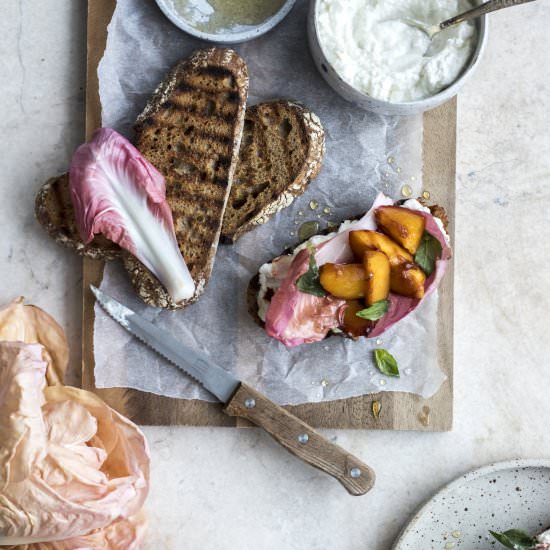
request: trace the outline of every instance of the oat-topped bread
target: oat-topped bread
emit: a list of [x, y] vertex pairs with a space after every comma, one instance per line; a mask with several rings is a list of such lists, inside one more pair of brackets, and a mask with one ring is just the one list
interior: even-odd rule
[[172, 211], [178, 244], [196, 285], [195, 295], [186, 303], [176, 305], [155, 277], [134, 257], [124, 253], [124, 264], [140, 297], [150, 305], [168, 308], [176, 308], [195, 301], [203, 291], [211, 272], [220, 234], [224, 212], [234, 176], [243, 127], [248, 87], [248, 76], [245, 62], [231, 49], [212, 48], [195, 52], [191, 57], [175, 66], [156, 90], [137, 120], [135, 143], [137, 149], [165, 176], [167, 201]]
[[74, 250], [83, 255], [96, 259], [113, 259], [120, 256], [121, 250], [116, 244], [101, 235], [97, 235], [89, 244], [84, 244], [81, 239], [76, 225], [74, 211], [69, 191], [69, 174], [65, 174], [51, 178], [42, 186], [35, 200], [35, 215], [40, 223], [54, 240]]
[[290, 205], [295, 198], [304, 192], [310, 180], [316, 177], [321, 167], [325, 148], [324, 133], [320, 120], [316, 115], [297, 103], [286, 101], [274, 101], [260, 104], [247, 109], [236, 174], [225, 214], [221, 237], [226, 241], [234, 241], [255, 226], [264, 223], [277, 212]]

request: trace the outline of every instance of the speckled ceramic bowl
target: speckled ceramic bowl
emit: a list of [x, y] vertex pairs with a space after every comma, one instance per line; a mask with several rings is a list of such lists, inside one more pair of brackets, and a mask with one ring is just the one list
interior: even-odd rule
[[415, 513], [394, 544], [391, 550], [442, 549], [486, 550], [502, 548], [488, 531], [502, 532], [511, 529], [521, 529], [534, 536], [550, 527], [550, 460], [546, 459], [516, 460], [492, 464], [465, 474], [442, 489]]
[[175, 25], [184, 31], [191, 35], [204, 40], [220, 44], [226, 44], [241, 43], [260, 36], [268, 32], [284, 19], [295, 4], [295, 0], [286, 0], [278, 11], [273, 15], [257, 25], [233, 32], [210, 33], [199, 30], [190, 24], [174, 7], [173, 0], [156, 0], [156, 2], [166, 17]]
[[487, 42], [488, 32], [487, 16], [483, 16], [477, 19], [477, 45], [469, 63], [458, 78], [449, 86], [436, 94], [425, 99], [408, 102], [395, 103], [374, 98], [358, 90], [343, 80], [330, 63], [324, 53], [318, 31], [317, 16], [320, 0], [311, 0], [308, 18], [308, 34], [310, 49], [317, 68], [328, 83], [335, 91], [345, 99], [365, 109], [379, 114], [390, 115], [410, 115], [420, 113], [435, 108], [455, 96], [471, 75], [479, 63]]

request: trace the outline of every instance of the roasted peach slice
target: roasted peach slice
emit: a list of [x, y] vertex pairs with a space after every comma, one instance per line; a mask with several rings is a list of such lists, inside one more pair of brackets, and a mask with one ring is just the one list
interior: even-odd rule
[[425, 227], [425, 218], [417, 212], [406, 208], [391, 206], [383, 206], [376, 209], [375, 216], [379, 228], [393, 239], [409, 252], [414, 255], [419, 245], [423, 235]]
[[363, 265], [359, 264], [336, 264], [328, 263], [320, 266], [320, 283], [324, 290], [335, 297], [348, 300], [358, 299], [364, 297], [364, 291], [365, 271]]
[[365, 251], [363, 262], [366, 276], [364, 286], [365, 303], [369, 306], [379, 301], [387, 299], [390, 289], [390, 263], [388, 258], [383, 252], [375, 250], [376, 251]]
[[362, 336], [366, 336], [374, 326], [376, 322], [357, 317], [357, 313], [365, 308], [365, 304], [358, 300], [347, 301], [347, 305], [344, 311], [342, 323], [342, 330], [351, 336], [356, 338]]
[[408, 262], [412, 263], [413, 259], [412, 255], [385, 234], [376, 231], [366, 230], [358, 230], [349, 232], [349, 243], [355, 256], [358, 261], [362, 261], [366, 251], [371, 250], [378, 250], [384, 253], [388, 258], [392, 267]]
[[423, 271], [416, 265], [411, 263], [408, 263], [391, 269], [390, 284], [393, 293], [412, 298], [421, 299], [424, 295], [424, 285], [426, 277]]

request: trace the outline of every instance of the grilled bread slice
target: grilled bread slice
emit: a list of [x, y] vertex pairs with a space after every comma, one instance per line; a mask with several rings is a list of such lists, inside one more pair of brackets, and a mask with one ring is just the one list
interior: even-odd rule
[[280, 210], [290, 205], [295, 198], [304, 192], [308, 184], [320, 171], [325, 149], [324, 131], [318, 117], [299, 104], [293, 102], [279, 100], [260, 104], [247, 108], [237, 168], [223, 222], [222, 235], [224, 241], [235, 241], [244, 233], [263, 223]]
[[135, 146], [166, 177], [166, 197], [172, 211], [178, 244], [196, 285], [194, 297], [182, 304], [176, 304], [155, 277], [134, 257], [127, 253], [123, 254], [124, 264], [139, 295], [147, 303], [154, 306], [175, 309], [195, 301], [203, 291], [210, 276], [220, 235], [224, 212], [234, 176], [243, 127], [248, 87], [247, 65], [233, 50], [216, 48], [197, 51], [188, 59], [175, 66], [157, 89], [136, 122]]
[[75, 222], [74, 211], [69, 190], [69, 174], [65, 174], [51, 178], [40, 188], [35, 200], [35, 214], [38, 220], [52, 238], [59, 243], [73, 249], [80, 254], [96, 259], [113, 259], [120, 256], [121, 250], [116, 244], [101, 235], [97, 235], [89, 244], [84, 244], [81, 239]]
[[[305, 191], [308, 184], [319, 172], [324, 154], [324, 131], [317, 116], [302, 106], [292, 102], [280, 100], [256, 105], [246, 110], [243, 134], [235, 176], [223, 222], [222, 237], [225, 242], [234, 241], [245, 232], [266, 221], [274, 214], [291, 203], [297, 195]], [[53, 239], [83, 255], [96, 259], [113, 259], [121, 255], [121, 250], [117, 245], [98, 234], [88, 246], [81, 242], [74, 220], [74, 212], [68, 188], [68, 173], [47, 180], [38, 193], [35, 204], [36, 217]]]

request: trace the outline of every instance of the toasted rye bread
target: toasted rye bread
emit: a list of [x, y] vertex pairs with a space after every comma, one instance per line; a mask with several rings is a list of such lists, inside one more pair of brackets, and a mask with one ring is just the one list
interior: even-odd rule
[[175, 66], [156, 90], [137, 120], [135, 146], [165, 176], [167, 201], [172, 211], [177, 241], [196, 285], [195, 295], [185, 303], [176, 304], [156, 278], [134, 257], [127, 253], [123, 254], [124, 264], [139, 295], [147, 303], [154, 306], [175, 309], [196, 301], [203, 291], [209, 279], [220, 235], [223, 217], [235, 170], [242, 132], [248, 87], [248, 76], [245, 62], [233, 50], [212, 48], [197, 51], [188, 59]]
[[99, 234], [88, 244], [84, 244], [81, 239], [75, 222], [74, 211], [69, 191], [69, 177], [67, 173], [50, 179], [40, 189], [35, 200], [35, 214], [37, 219], [55, 241], [73, 249], [80, 254], [96, 259], [113, 259], [120, 256], [120, 247]]
[[278, 100], [257, 105], [247, 109], [237, 168], [224, 219], [222, 235], [224, 241], [235, 241], [244, 233], [258, 225], [264, 223], [277, 212], [291, 204], [295, 197], [302, 194], [310, 180], [316, 177], [321, 167], [325, 147], [324, 132], [319, 118], [299, 104], [287, 101]]
[[[250, 281], [247, 290], [247, 307], [248, 311], [255, 321], [261, 328], [265, 328], [265, 324], [259, 315], [258, 295], [260, 290], [260, 285], [259, 272]], [[432, 215], [441, 220], [446, 231], [448, 230], [448, 218], [445, 210], [442, 206], [436, 205], [428, 206], [423, 198], [417, 198], [419, 202], [430, 209]], [[329, 331], [327, 338], [333, 335], [337, 335], [355, 339], [355, 338], [344, 332], [335, 332]], [[325, 235], [335, 230], [333, 228], [327, 228], [318, 234]], [[282, 254], [291, 254], [294, 249], [286, 249]], [[266, 299], [270, 301], [272, 296], [267, 295]], [[361, 216], [357, 216], [355, 219], [359, 219]]]
[[[234, 241], [245, 232], [266, 221], [275, 213], [288, 205], [305, 190], [309, 181], [318, 175], [324, 154], [324, 132], [317, 116], [298, 104], [287, 101], [278, 100], [253, 106], [246, 110], [245, 123], [234, 181], [225, 213], [221, 236], [225, 242]], [[38, 192], [35, 207], [36, 217], [53, 239], [83, 255], [96, 259], [110, 260], [120, 256], [122, 252], [118, 246], [99, 235], [87, 246], [81, 241], [74, 219], [74, 212], [68, 189], [68, 173], [47, 181]]]

